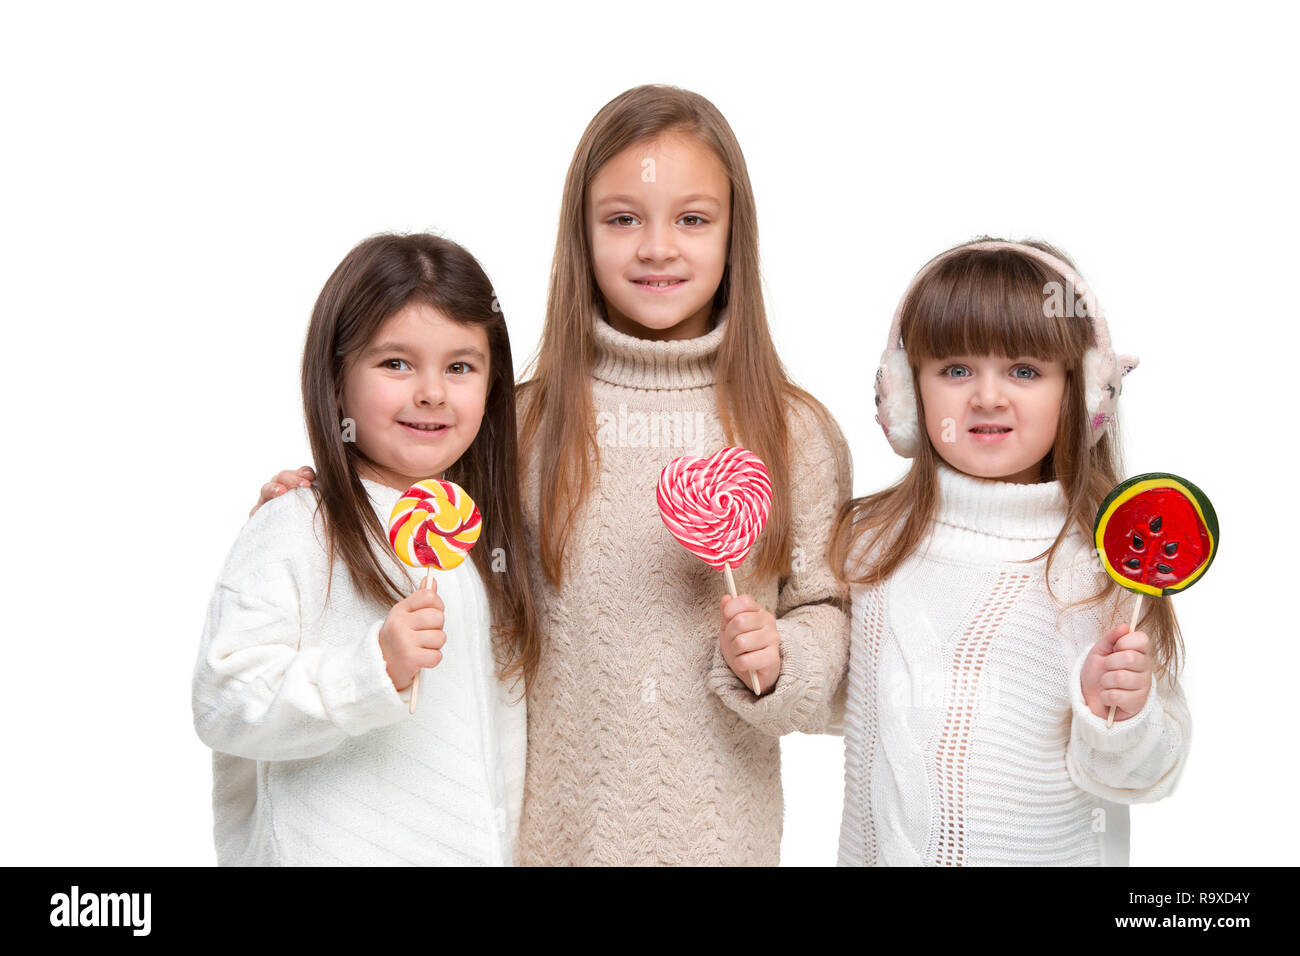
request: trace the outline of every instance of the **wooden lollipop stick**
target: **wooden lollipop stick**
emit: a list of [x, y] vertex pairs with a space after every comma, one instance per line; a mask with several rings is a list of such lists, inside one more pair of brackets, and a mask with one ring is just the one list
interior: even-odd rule
[[[723, 571], [730, 596], [734, 598], [738, 596], [738, 594], [730, 566], [724, 564]], [[750, 682], [753, 690], [756, 696], [761, 696], [761, 691], [759, 681], [755, 671], [749, 671]]]
[[[1129, 633], [1134, 632], [1137, 628], [1138, 622], [1143, 596], [1142, 592], [1138, 592], [1132, 613]], [[1116, 705], [1111, 705], [1109, 709], [1106, 727], [1108, 728], [1112, 726], [1116, 709]]]
[[[411, 693], [408, 714], [413, 715], [416, 710], [418, 697], [420, 678], [422, 671], [417, 671], [411, 686]], [[425, 578], [421, 586], [424, 589], [430, 589], [433, 583], [433, 569], [431, 565], [427, 570]]]

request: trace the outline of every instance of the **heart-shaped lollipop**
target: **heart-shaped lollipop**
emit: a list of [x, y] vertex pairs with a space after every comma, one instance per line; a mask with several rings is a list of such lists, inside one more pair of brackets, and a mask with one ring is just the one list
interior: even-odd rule
[[743, 448], [726, 448], [707, 458], [678, 457], [663, 469], [657, 490], [657, 499], [662, 518], [669, 531], [683, 546], [717, 570], [739, 567], [761, 532], [770, 512], [772, 489], [766, 468], [757, 456]]
[[[692, 553], [715, 569], [723, 571], [731, 597], [738, 596], [731, 570], [741, 564], [761, 532], [770, 512], [772, 492], [770, 477], [762, 461], [749, 450], [734, 447], [724, 449], [707, 458], [678, 457], [663, 469], [657, 488], [657, 499], [662, 519], [673, 537]], [[757, 675], [750, 671], [750, 679], [756, 695], [761, 693]]]

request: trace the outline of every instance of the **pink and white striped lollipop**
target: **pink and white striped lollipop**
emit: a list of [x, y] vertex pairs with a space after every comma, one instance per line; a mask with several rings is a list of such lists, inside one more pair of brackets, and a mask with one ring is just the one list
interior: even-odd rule
[[770, 512], [772, 490], [769, 476], [762, 460], [744, 448], [726, 448], [707, 458], [678, 457], [665, 467], [658, 482], [657, 499], [662, 518], [670, 533], [687, 549], [717, 570], [739, 567], [762, 530]]
[[[713, 568], [724, 571], [729, 592], [734, 598], [737, 594], [731, 570], [741, 564], [761, 532], [770, 512], [772, 492], [770, 477], [762, 461], [749, 450], [734, 447], [724, 449], [707, 458], [679, 457], [664, 467], [657, 488], [657, 499], [662, 519], [673, 537], [686, 548]], [[751, 671], [750, 678], [756, 695], [760, 693], [757, 676]]]

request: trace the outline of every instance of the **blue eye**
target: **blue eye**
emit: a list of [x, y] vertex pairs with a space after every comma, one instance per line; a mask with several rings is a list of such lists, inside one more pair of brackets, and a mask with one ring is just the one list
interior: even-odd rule
[[1026, 365], [1021, 365], [1015, 367], [1012, 371], [1013, 377], [1027, 381], [1038, 377], [1040, 373], [1035, 369]]
[[953, 365], [949, 366], [945, 366], [939, 373], [942, 377], [959, 378], [967, 377], [971, 374], [969, 368], [963, 365]]

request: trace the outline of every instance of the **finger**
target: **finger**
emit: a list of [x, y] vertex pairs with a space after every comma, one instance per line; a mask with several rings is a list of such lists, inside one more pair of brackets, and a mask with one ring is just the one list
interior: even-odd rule
[[732, 617], [728, 623], [728, 629], [736, 636], [750, 632], [762, 630], [766, 622], [762, 611], [744, 611]]
[[737, 668], [743, 671], [760, 671], [779, 664], [780, 660], [779, 652], [773, 647], [766, 647], [739, 655], [735, 658]]
[[1148, 685], [1150, 680], [1149, 675], [1137, 673], [1132, 671], [1111, 671], [1102, 675], [1099, 681], [1100, 687], [1104, 690], [1138, 691]]
[[443, 610], [436, 608], [422, 608], [411, 613], [407, 623], [412, 630], [420, 631], [439, 630], [445, 625]]
[[1132, 650], [1114, 651], [1106, 656], [1103, 663], [1107, 672], [1124, 670], [1139, 672], [1150, 670], [1149, 664], [1150, 660], [1148, 655]]
[[427, 608], [435, 608], [439, 610], [446, 610], [443, 601], [434, 590], [419, 588], [401, 602], [405, 609], [412, 612]]
[[273, 480], [290, 488], [305, 487], [309, 482], [301, 475], [296, 471], [286, 470], [278, 473]]
[[419, 647], [426, 649], [440, 650], [445, 645], [446, 639], [445, 631], [438, 629], [431, 630], [422, 630], [415, 632], [419, 643]]
[[315, 481], [317, 476], [312, 467], [308, 465], [304, 465], [297, 470], [297, 474], [311, 482]]
[[734, 654], [742, 654], [754, 651], [765, 647], [772, 646], [775, 642], [772, 638], [772, 633], [764, 628], [735, 635], [730, 642]]
[[1145, 699], [1140, 692], [1116, 689], [1102, 690], [1098, 695], [1098, 700], [1101, 705], [1107, 707], [1114, 706], [1126, 717], [1130, 717], [1140, 712], [1145, 703]]
[[1145, 653], [1150, 645], [1149, 636], [1144, 632], [1139, 630], [1126, 634], [1114, 643], [1114, 651], [1131, 650]]
[[1128, 625], [1125, 621], [1115, 625], [1102, 636], [1094, 645], [1092, 653], [1102, 655], [1106, 655], [1112, 653], [1116, 641], [1128, 632]]
[[286, 486], [274, 479], [261, 487], [261, 497], [263, 502], [268, 501], [277, 496], [284, 493]]
[[412, 661], [421, 669], [435, 667], [442, 661], [442, 654], [440, 650], [434, 649], [422, 648], [412, 654]]
[[724, 605], [724, 618], [729, 621], [739, 614], [758, 610], [761, 608], [751, 596], [742, 594], [734, 598], [730, 598]]

